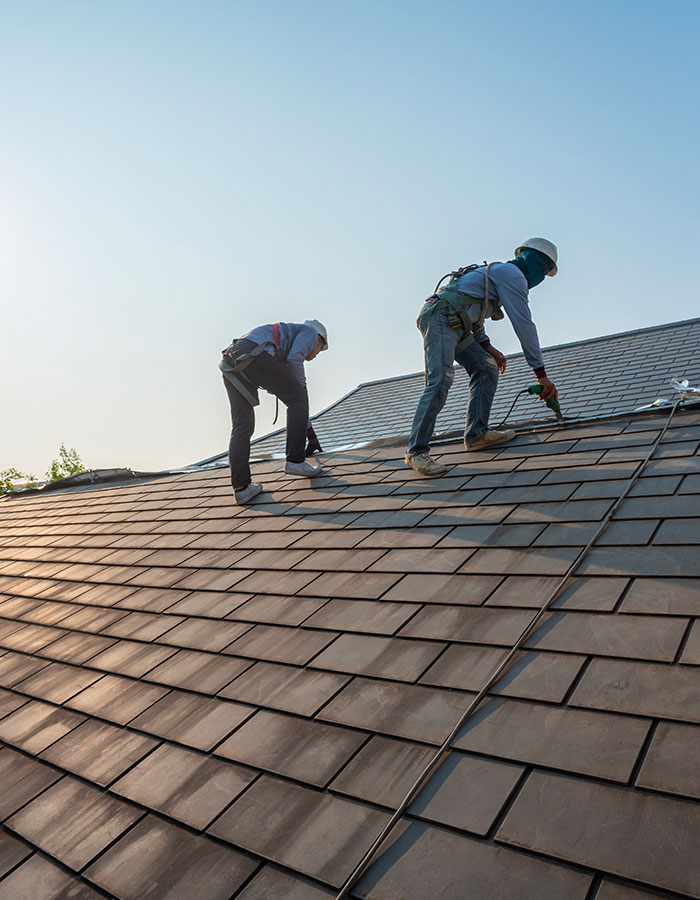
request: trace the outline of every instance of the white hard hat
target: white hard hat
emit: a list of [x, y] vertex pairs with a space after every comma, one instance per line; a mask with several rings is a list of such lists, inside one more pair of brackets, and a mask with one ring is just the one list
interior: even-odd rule
[[527, 240], [517, 247], [514, 253], [516, 257], [521, 250], [528, 248], [536, 250], [549, 258], [554, 267], [546, 274], [552, 277], [558, 273], [557, 262], [558, 257], [557, 248], [551, 241], [539, 237], [535, 237]]
[[328, 348], [328, 344], [327, 331], [324, 325], [319, 321], [314, 319], [304, 320], [304, 324], [314, 329], [321, 338], [324, 344], [322, 349], [325, 350]]

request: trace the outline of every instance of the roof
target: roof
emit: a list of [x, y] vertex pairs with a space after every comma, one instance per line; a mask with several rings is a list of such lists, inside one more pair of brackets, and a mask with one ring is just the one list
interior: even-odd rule
[[[597, 417], [632, 411], [666, 393], [672, 377], [688, 377], [693, 385], [700, 382], [700, 318], [544, 348], [544, 357], [548, 372], [557, 385], [564, 415], [570, 419]], [[362, 384], [333, 405], [313, 417], [314, 425], [325, 450], [409, 434], [413, 415], [424, 384], [425, 375], [421, 372]], [[536, 381], [522, 353], [509, 355], [507, 373], [501, 378], [490, 421], [495, 425], [502, 421], [519, 391]], [[436, 422], [436, 434], [463, 431], [469, 379], [462, 367], [455, 366], [456, 377], [445, 406]], [[520, 398], [508, 420], [510, 425], [534, 422], [547, 423], [553, 416], [535, 397]], [[259, 457], [284, 453], [284, 430], [278, 430], [253, 442], [253, 450]]]
[[[0, 512], [0, 900], [116, 897], [120, 900], [321, 900], [332, 896], [398, 805], [411, 782], [622, 492], [667, 417], [648, 412], [575, 427], [531, 430], [488, 452], [466, 453], [459, 441], [436, 448], [451, 470], [443, 479], [421, 480], [402, 464], [402, 451], [379, 447], [324, 455], [328, 474], [314, 482], [289, 479], [272, 460], [254, 469], [268, 489], [251, 507], [232, 506], [226, 468], [167, 476], [156, 482], [5, 500]], [[679, 409], [656, 455], [520, 657], [494, 689], [351, 896], [371, 900], [542, 900], [639, 900], [700, 897], [700, 410]]]

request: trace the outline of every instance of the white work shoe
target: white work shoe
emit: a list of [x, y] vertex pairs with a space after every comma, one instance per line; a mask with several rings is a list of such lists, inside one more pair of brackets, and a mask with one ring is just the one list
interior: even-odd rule
[[447, 471], [447, 467], [441, 463], [433, 460], [428, 453], [412, 455], [407, 453], [404, 460], [405, 464], [419, 473], [428, 477], [436, 477], [442, 475]]
[[486, 448], [512, 440], [515, 436], [515, 431], [511, 429], [500, 431], [492, 429], [488, 429], [473, 441], [469, 443], [465, 442], [465, 446], [467, 450], [474, 450]]
[[259, 483], [250, 483], [248, 486], [240, 490], [234, 490], [234, 494], [235, 500], [238, 505], [243, 505], [247, 503], [263, 491], [263, 485]]
[[305, 460], [303, 462], [297, 463], [287, 461], [285, 465], [285, 473], [302, 477], [306, 477], [313, 478], [323, 474], [323, 470], [321, 466], [315, 466]]

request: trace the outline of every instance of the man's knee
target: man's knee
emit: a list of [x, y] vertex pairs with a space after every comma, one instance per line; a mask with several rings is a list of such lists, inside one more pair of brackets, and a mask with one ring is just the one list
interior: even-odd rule
[[427, 390], [436, 395], [443, 394], [447, 394], [454, 380], [455, 376], [454, 367], [450, 366], [439, 372], [430, 373], [426, 387]]
[[250, 438], [254, 432], [255, 424], [255, 414], [252, 406], [248, 404], [238, 406], [234, 411], [232, 408], [232, 436], [238, 438]]
[[295, 384], [290, 384], [276, 394], [279, 399], [285, 406], [289, 410], [298, 411], [308, 407], [308, 393], [305, 385]]

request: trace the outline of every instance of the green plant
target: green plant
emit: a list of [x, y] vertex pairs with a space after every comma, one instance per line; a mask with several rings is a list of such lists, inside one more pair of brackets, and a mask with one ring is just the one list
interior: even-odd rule
[[26, 482], [25, 487], [30, 488], [35, 486], [37, 480], [35, 475], [24, 473], [12, 467], [4, 470], [0, 470], [0, 492], [5, 493], [11, 492], [15, 487], [18, 482]]
[[46, 473], [46, 477], [47, 481], [52, 482], [78, 473], [84, 471], [85, 467], [77, 452], [74, 448], [67, 449], [63, 443], [59, 448], [59, 454], [58, 459], [54, 459]]

